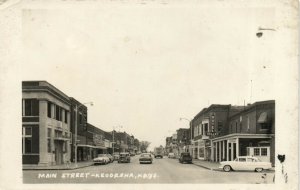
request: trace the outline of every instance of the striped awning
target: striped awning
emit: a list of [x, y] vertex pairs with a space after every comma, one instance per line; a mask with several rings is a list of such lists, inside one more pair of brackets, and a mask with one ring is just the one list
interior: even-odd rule
[[267, 123], [267, 118], [268, 120], [267, 113], [268, 112], [262, 112], [259, 117], [258, 121], [256, 122], [261, 123]]

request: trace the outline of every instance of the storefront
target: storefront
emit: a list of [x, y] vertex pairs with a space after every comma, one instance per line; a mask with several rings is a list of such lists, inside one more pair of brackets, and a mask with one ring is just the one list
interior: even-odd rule
[[275, 157], [275, 147], [271, 144], [273, 144], [274, 139], [272, 135], [266, 134], [233, 134], [213, 139], [212, 142], [212, 149], [211, 147], [212, 152], [211, 159], [216, 162], [224, 161], [225, 160], [230, 161], [234, 160], [238, 156], [254, 156], [264, 161], [269, 161], [274, 164], [273, 156]]

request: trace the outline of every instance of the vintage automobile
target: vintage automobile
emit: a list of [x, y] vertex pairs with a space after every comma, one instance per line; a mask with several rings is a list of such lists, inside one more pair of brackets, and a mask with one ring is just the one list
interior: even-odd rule
[[106, 154], [98, 154], [98, 157], [93, 159], [93, 161], [94, 165], [99, 164], [107, 164], [111, 161], [110, 160], [107, 156]]
[[175, 154], [173, 153], [169, 153], [168, 156], [168, 158], [176, 158]]
[[139, 160], [140, 164], [144, 163], [148, 163], [152, 164], [153, 160], [152, 155], [149, 153], [142, 153], [140, 156]]
[[223, 171], [228, 172], [232, 170], [247, 170], [259, 172], [272, 168], [272, 166], [270, 162], [263, 162], [258, 159], [258, 158], [250, 156], [239, 156], [233, 161], [226, 161], [220, 162], [220, 164], [219, 168], [225, 170]]
[[114, 160], [119, 160], [120, 155], [119, 152], [116, 152], [113, 154]]
[[120, 153], [120, 157], [119, 158], [118, 163], [124, 163], [122, 162], [129, 163], [130, 163], [130, 154], [127, 152], [123, 152], [125, 153]]
[[180, 154], [179, 161], [181, 163], [192, 163], [192, 157], [189, 152], [184, 152]]
[[112, 155], [108, 154], [105, 155], [109, 158], [110, 162], [114, 162], [114, 157]]

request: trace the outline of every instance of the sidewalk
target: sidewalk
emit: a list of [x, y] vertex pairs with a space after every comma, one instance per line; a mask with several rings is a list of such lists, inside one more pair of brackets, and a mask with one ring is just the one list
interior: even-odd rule
[[220, 170], [219, 167], [220, 164], [217, 162], [203, 161], [204, 160], [193, 159], [193, 164], [206, 169], [211, 170]]
[[46, 166], [30, 165], [23, 165], [23, 170], [72, 170], [80, 168], [87, 167], [93, 165], [93, 162], [91, 161], [86, 161], [82, 162], [78, 162], [77, 165], [77, 167], [74, 162], [67, 164], [56, 165], [50, 166]]

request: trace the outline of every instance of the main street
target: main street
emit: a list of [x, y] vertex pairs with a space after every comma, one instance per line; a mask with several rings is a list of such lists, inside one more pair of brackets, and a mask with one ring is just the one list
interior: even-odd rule
[[236, 184], [249, 183], [247, 184], [263, 183], [262, 174], [267, 173], [267, 183], [272, 183], [274, 172], [267, 171], [262, 173], [250, 172], [233, 172], [213, 171], [202, 168], [193, 164], [180, 164], [177, 159], [169, 159], [165, 157], [162, 159], [154, 159], [153, 164], [139, 164], [138, 156], [131, 157], [131, 163], [119, 163], [115, 162], [105, 165], [98, 165], [72, 170], [23, 170], [23, 182], [26, 183], [232, 183]]

